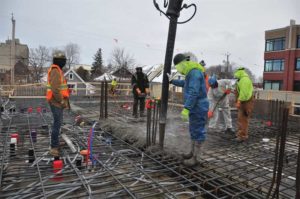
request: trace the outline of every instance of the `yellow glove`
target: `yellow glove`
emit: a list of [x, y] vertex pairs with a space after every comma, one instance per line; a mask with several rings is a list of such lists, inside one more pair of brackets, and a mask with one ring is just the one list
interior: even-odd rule
[[184, 122], [188, 121], [189, 119], [189, 110], [185, 108], [184, 108], [181, 113], [181, 117]]

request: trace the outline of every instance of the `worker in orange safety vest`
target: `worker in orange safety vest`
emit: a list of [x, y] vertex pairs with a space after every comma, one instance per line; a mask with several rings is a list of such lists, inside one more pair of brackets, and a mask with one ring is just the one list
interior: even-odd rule
[[53, 117], [53, 122], [51, 136], [51, 148], [49, 153], [57, 158], [59, 155], [59, 138], [60, 130], [63, 119], [63, 110], [66, 108], [70, 108], [69, 101], [69, 97], [70, 93], [68, 88], [67, 83], [62, 70], [66, 63], [66, 57], [63, 51], [55, 51], [53, 55], [53, 63], [48, 71], [47, 84], [47, 89], [46, 98], [50, 106]]

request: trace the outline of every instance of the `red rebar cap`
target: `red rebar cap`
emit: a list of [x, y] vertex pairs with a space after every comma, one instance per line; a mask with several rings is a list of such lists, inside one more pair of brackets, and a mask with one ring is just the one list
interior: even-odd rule
[[11, 138], [16, 138], [18, 144], [18, 139], [19, 135], [16, 133], [12, 134], [11, 133]]
[[63, 168], [63, 161], [61, 160], [54, 160], [53, 162], [53, 166], [54, 172], [57, 172]]
[[32, 107], [29, 107], [27, 111], [28, 113], [32, 113], [32, 109], [33, 111]]

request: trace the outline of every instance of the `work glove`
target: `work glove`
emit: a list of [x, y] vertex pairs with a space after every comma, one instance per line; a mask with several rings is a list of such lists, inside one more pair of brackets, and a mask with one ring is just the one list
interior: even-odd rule
[[141, 90], [138, 88], [136, 88], [136, 91], [139, 96], [141, 94]]
[[60, 103], [61, 107], [64, 108], [68, 108], [68, 103], [64, 100], [63, 99]]
[[145, 91], [148, 96], [150, 95], [150, 89], [148, 88], [146, 88]]
[[169, 83], [172, 83], [172, 75], [168, 73], [166, 74], [168, 77]]
[[181, 113], [181, 116], [182, 120], [186, 122], [187, 120], [188, 122], [189, 116], [189, 110], [185, 108], [184, 108]]
[[208, 111], [208, 119], [212, 118], [213, 116], [213, 112], [212, 111]]
[[146, 93], [140, 93], [138, 96], [142, 98], [146, 97], [147, 96]]
[[227, 94], [227, 95], [231, 93], [231, 90], [230, 89], [226, 89], [224, 93]]
[[238, 108], [239, 109], [241, 105], [241, 104], [240, 100], [237, 100], [236, 105], [235, 104], [236, 108]]

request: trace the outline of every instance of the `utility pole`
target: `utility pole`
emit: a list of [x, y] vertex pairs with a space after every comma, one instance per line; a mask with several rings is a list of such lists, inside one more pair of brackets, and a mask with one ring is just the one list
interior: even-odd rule
[[[226, 76], [227, 76], [230, 71], [231, 73], [231, 70], [229, 68], [229, 58], [231, 54], [228, 52], [226, 54], [225, 52], [226, 60]], [[229, 78], [229, 77], [225, 77], [228, 78]]]
[[11, 79], [11, 85], [14, 85], [15, 81], [15, 71], [16, 55], [16, 50], [15, 33], [15, 22], [16, 22], [12, 13], [12, 19], [11, 17], [12, 25], [12, 38], [11, 42], [10, 57]]

